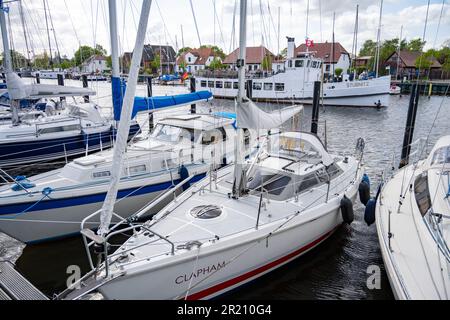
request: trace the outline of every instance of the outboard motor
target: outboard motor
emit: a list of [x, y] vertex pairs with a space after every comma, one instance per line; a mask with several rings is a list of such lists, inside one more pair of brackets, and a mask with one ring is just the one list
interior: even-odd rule
[[341, 210], [342, 218], [344, 222], [350, 225], [354, 220], [354, 213], [352, 201], [344, 195], [344, 196], [341, 200], [340, 208]]

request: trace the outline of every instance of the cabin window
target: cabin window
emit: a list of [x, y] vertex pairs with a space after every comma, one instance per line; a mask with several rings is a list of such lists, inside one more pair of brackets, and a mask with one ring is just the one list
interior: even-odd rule
[[285, 90], [285, 86], [284, 83], [275, 83], [275, 91], [283, 91]]
[[264, 83], [264, 90], [268, 91], [272, 91], [273, 89], [273, 83]]
[[304, 67], [303, 66], [303, 60], [296, 60], [295, 63], [295, 67], [298, 68]]
[[319, 184], [319, 181], [318, 181], [316, 176], [314, 172], [313, 174], [310, 174], [304, 177], [298, 188], [298, 193], [301, 193], [306, 191]]
[[201, 82], [201, 87], [202, 87], [206, 88], [207, 86], [207, 81], [203, 80]]
[[256, 82], [254, 83], [253, 84], [253, 90], [262, 90], [262, 83]]
[[40, 135], [41, 134], [45, 134], [61, 132], [73, 131], [77, 131], [81, 130], [81, 129], [80, 125], [76, 124], [77, 125], [69, 125], [56, 127], [44, 128], [39, 130]]
[[239, 86], [238, 82], [234, 82], [233, 85], [233, 89], [237, 89], [236, 90], [240, 87]]
[[147, 172], [146, 165], [142, 164], [144, 165], [140, 165], [134, 166], [129, 168], [129, 174], [131, 175]]
[[291, 178], [288, 176], [273, 173], [265, 170], [261, 168], [258, 168], [254, 175], [249, 178], [247, 187], [251, 190], [256, 191], [260, 191], [261, 187], [271, 195], [279, 196], [291, 182]]
[[312, 68], [317, 68], [317, 62], [316, 61], [312, 61]]
[[223, 88], [223, 82], [221, 81], [216, 81], [216, 88], [220, 88], [219, 89]]
[[227, 89], [231, 89], [232, 87], [232, 82], [226, 81], [224, 83], [224, 88]]
[[97, 179], [98, 178], [104, 178], [109, 177], [111, 176], [111, 172], [109, 171], [103, 171], [101, 172], [97, 172], [93, 173], [93, 178]]
[[428, 178], [427, 174], [421, 174], [415, 181], [414, 190], [417, 204], [421, 213], [422, 216], [425, 216], [430, 209], [431, 209], [432, 205], [431, 199], [428, 186]]
[[214, 81], [208, 81], [208, 87], [210, 88], [214, 88]]
[[223, 137], [221, 131], [217, 129], [213, 130], [204, 132], [202, 138], [202, 145], [212, 145], [217, 143], [221, 141], [223, 141]]
[[433, 155], [432, 164], [433, 165], [441, 165], [446, 163], [450, 163], [450, 146], [445, 146], [447, 147], [444, 147], [437, 149]]

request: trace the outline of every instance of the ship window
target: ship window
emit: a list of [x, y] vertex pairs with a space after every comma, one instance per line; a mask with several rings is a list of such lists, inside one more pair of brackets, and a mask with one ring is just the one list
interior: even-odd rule
[[238, 89], [239, 85], [238, 82], [234, 82], [233, 84], [233, 88], [236, 89]]
[[255, 173], [249, 177], [247, 187], [251, 190], [257, 192], [261, 190], [261, 185], [265, 191], [266, 191], [271, 195], [279, 196], [290, 183], [291, 179], [289, 176], [282, 175], [271, 172], [262, 168], [257, 168]]
[[231, 89], [232, 87], [232, 82], [226, 81], [224, 83], [224, 88], [227, 89]]
[[203, 88], [207, 87], [207, 81], [203, 80], [201, 82], [201, 87], [205, 87]]
[[422, 216], [425, 216], [427, 212], [428, 212], [432, 205], [431, 203], [431, 199], [428, 186], [428, 178], [427, 174], [422, 174], [417, 177], [415, 181], [414, 189], [416, 200], [418, 206]]
[[41, 134], [45, 134], [61, 132], [73, 131], [77, 131], [81, 130], [80, 125], [76, 124], [78, 125], [69, 125], [56, 127], [44, 128], [39, 130], [40, 135]]
[[208, 81], [208, 87], [210, 88], [214, 88], [214, 81]]
[[219, 207], [215, 205], [202, 205], [191, 209], [190, 214], [195, 218], [204, 220], [213, 219], [219, 217], [222, 213], [222, 209]]
[[438, 149], [434, 152], [432, 161], [432, 165], [438, 165], [446, 163], [450, 163], [450, 146], [446, 146]]
[[223, 82], [221, 81], [216, 81], [216, 88], [220, 88], [219, 89], [223, 88]]
[[317, 66], [317, 62], [316, 61], [312, 61], [312, 68], [316, 68]]
[[310, 189], [315, 186], [319, 184], [319, 183], [315, 174], [311, 174], [304, 177], [299, 187], [298, 188], [298, 193], [301, 193]]
[[129, 168], [129, 172], [131, 175], [146, 172], [146, 165], [143, 164], [143, 165], [134, 166]]
[[283, 91], [285, 90], [285, 86], [284, 83], [275, 83], [275, 91]]
[[253, 90], [261, 90], [262, 88], [262, 83], [256, 82], [254, 83], [253, 84]]
[[299, 68], [303, 67], [303, 60], [296, 60], [295, 63], [295, 67]]
[[202, 145], [212, 145], [218, 143], [219, 141], [223, 141], [223, 137], [221, 131], [217, 129], [213, 130], [204, 132], [202, 138]]
[[109, 171], [103, 171], [101, 172], [97, 172], [93, 173], [93, 178], [100, 178], [109, 177], [111, 176], [111, 172]]
[[264, 90], [269, 91], [273, 90], [273, 83], [264, 83]]

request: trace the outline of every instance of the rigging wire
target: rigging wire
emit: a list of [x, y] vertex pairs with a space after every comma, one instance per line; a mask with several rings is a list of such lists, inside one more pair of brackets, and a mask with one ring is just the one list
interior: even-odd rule
[[190, 4], [193, 17], [196, 29], [197, 34], [200, 47], [202, 46], [201, 40], [198, 27], [196, 18], [194, 9], [193, 5], [192, 0], [189, 0]]

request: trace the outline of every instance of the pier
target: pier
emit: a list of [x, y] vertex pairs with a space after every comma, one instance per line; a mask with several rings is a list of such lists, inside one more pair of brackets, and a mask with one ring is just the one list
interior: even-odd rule
[[[420, 94], [425, 95], [436, 95], [441, 96], [445, 95], [450, 96], [450, 90], [447, 89], [450, 85], [450, 81], [446, 80], [438, 80], [434, 81], [421, 81], [419, 85]], [[395, 85], [401, 88], [401, 94], [410, 94], [412, 86], [415, 81], [408, 82], [396, 81], [392, 81], [392, 85]]]

